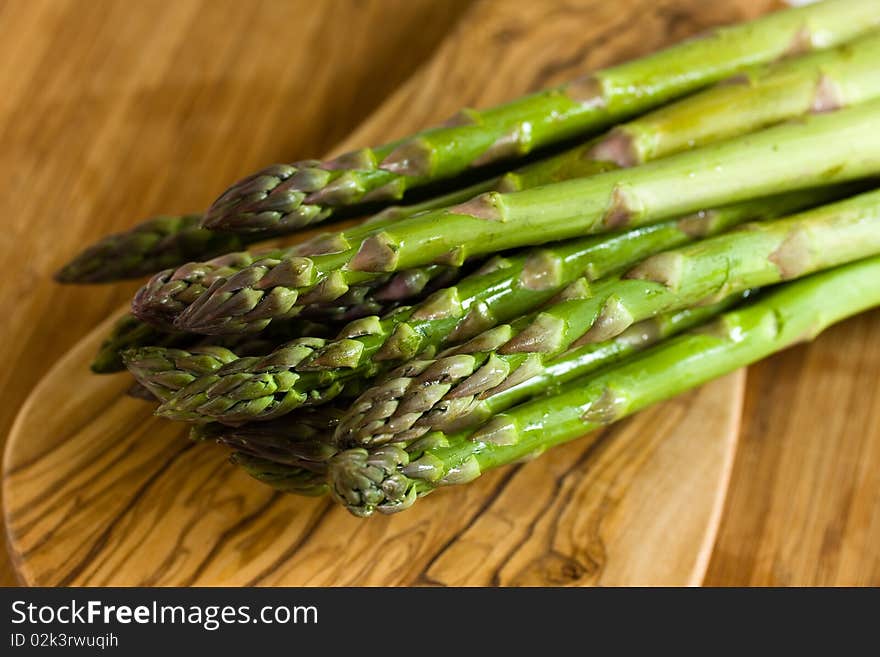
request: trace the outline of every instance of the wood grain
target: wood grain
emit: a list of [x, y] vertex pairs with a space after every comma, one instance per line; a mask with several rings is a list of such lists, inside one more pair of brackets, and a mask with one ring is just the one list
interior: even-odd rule
[[[489, 521], [499, 512], [543, 528], [540, 534], [529, 528], [521, 545], [510, 545], [503, 560], [474, 574], [507, 583], [569, 580], [577, 583], [639, 581], [696, 582], [704, 568], [729, 461], [739, 378], [719, 382], [690, 398], [691, 417], [685, 417], [678, 402], [634, 422], [629, 439], [626, 429], [592, 460], [578, 444], [520, 470], [530, 476], [556, 463], [557, 477], [537, 477], [552, 490], [562, 489], [582, 504], [597, 503], [593, 525], [581, 526], [571, 508], [546, 492], [544, 506], [534, 504], [532, 488], [516, 485], [519, 469], [492, 474], [478, 484], [431, 497], [414, 512], [361, 524], [323, 504], [281, 498], [245, 482], [212, 453], [169, 438], [178, 431], [147, 417], [147, 409], [119, 396], [121, 383], [82, 376], [86, 352], [76, 351], [77, 358], [65, 360], [33, 399], [57, 399], [59, 427], [46, 421], [35, 401], [23, 410], [6, 463], [6, 506], [13, 509], [10, 529], [26, 581], [45, 583], [207, 583], [388, 583], [449, 581], [448, 558], [432, 550], [445, 544], [451, 550], [457, 533]], [[623, 5], [585, 1], [556, 3], [483, 3], [474, 8], [415, 80], [394, 94], [349, 143], [368, 143], [436, 122], [465, 104], [486, 105], [624, 58], [634, 57], [717, 24], [753, 15], [770, 4], [750, 1], [707, 7], [704, 3], [631, 1]], [[275, 131], [289, 111], [291, 97], [275, 98], [277, 84], [254, 88], [232, 79], [221, 91], [226, 103], [208, 105], [208, 119], [192, 144], [229, 134], [223, 146], [228, 168], [250, 157], [255, 127], [245, 120], [252, 93], [257, 93]], [[657, 534], [656, 554], [643, 561], [601, 559], [600, 546]], [[669, 499], [689, 498], [668, 508], [689, 510], [679, 522], [693, 531], [665, 532], [650, 501], [666, 486]], [[119, 188], [99, 190], [123, 201], [148, 183], [153, 162]], [[665, 453], [685, 455], [699, 465], [674, 476], [649, 464], [681, 462]], [[181, 179], [207, 185], [206, 172], [215, 162], [197, 162]], [[338, 557], [343, 545], [365, 555], [357, 567]], [[611, 477], [605, 489], [599, 481], [583, 490], [589, 472]], [[174, 95], [165, 91], [135, 109], [148, 113], [151, 104]], [[658, 568], [661, 555], [685, 555]], [[699, 419], [703, 440], [694, 439], [693, 418]], [[532, 515], [510, 512], [530, 504]], [[239, 124], [248, 126], [241, 135], [229, 131]], [[161, 142], [173, 139], [163, 133], [153, 136]], [[49, 476], [57, 477], [58, 486], [46, 485]], [[167, 89], [160, 74], [155, 89]], [[637, 484], [657, 478], [658, 486]]]
[[[466, 6], [465, 0], [337, 0], [233, 1], [14, 0], [0, 4], [0, 134], [5, 148], [0, 152], [0, 251], [8, 276], [0, 286], [0, 304], [16, 310], [0, 319], [0, 394], [0, 436], [5, 436], [23, 400], [51, 365], [129, 294], [133, 286], [63, 289], [49, 282], [49, 273], [83, 243], [154, 212], [202, 209], [222, 185], [266, 162], [324, 152], [416, 68]], [[876, 545], [880, 544], [876, 473], [880, 472], [877, 387], [879, 318], [876, 314], [841, 326], [808, 347], [794, 349], [750, 370], [743, 441], [708, 578], [710, 584], [880, 584]], [[716, 22], [765, 11], [772, 3], [762, 0], [710, 3], [693, 0], [543, 3], [502, 0], [517, 12], [474, 40], [474, 49], [448, 48], [443, 57], [459, 65], [425, 72], [445, 93], [426, 98], [407, 86], [389, 100], [396, 112], [381, 119], [388, 136], [405, 131], [411, 111], [417, 121], [432, 121], [432, 103], [442, 103], [445, 114], [485, 93], [510, 95], [542, 75], [554, 83], [567, 77], [566, 69], [529, 62], [493, 60], [478, 49], [497, 42], [510, 43], [540, 20], [565, 22], [569, 6], [578, 6], [587, 18], [560, 26], [558, 47], [570, 66], [596, 67], [616, 56], [635, 56]], [[197, 574], [197, 582], [226, 577], [261, 545], [273, 528], [316, 523], [316, 517], [272, 499], [265, 515], [250, 507], [237, 516], [243, 526], [258, 528], [256, 542], [227, 551]], [[479, 537], [505, 535], [506, 519], [495, 511], [462, 535], [468, 537], [428, 566], [426, 580], [457, 581], [449, 572], [454, 555], [492, 552]], [[202, 551], [199, 532], [184, 535], [178, 548], [186, 554]], [[11, 571], [0, 553], [0, 585], [13, 583]], [[511, 582], [524, 570], [519, 566], [491, 580]], [[231, 494], [219, 514], [243, 510]], [[142, 430], [155, 441], [171, 437], [148, 426]], [[511, 561], [524, 564], [534, 548], [524, 548]], [[106, 565], [97, 581], [109, 581], [116, 565]], [[627, 38], [625, 27], [638, 27], [639, 39]], [[507, 73], [497, 79], [489, 75], [500, 65]], [[339, 21], [341, 11], [352, 12], [353, 20]], [[290, 38], [291, 25], [306, 36]], [[576, 560], [590, 566], [589, 551]], [[525, 84], [508, 86], [512, 75]], [[556, 535], [564, 550], [569, 538]], [[40, 417], [58, 415], [54, 406]]]
[[717, 585], [789, 586], [793, 585], [880, 586], [880, 383], [880, 312], [876, 311], [833, 328], [813, 343], [790, 350], [751, 368], [743, 431], [729, 501], [706, 583]]
[[[330, 501], [282, 495], [256, 483], [226, 461], [222, 448], [188, 442], [184, 426], [151, 416], [151, 406], [126, 395], [127, 376], [81, 377], [106, 325], [101, 327], [60, 360], [31, 396], [14, 425], [4, 466], [4, 504], [14, 563], [24, 583], [39, 585], [473, 585], [699, 584], [704, 575], [733, 458], [741, 406], [730, 394], [742, 390], [742, 373], [734, 374], [605, 431], [552, 451], [529, 464], [499, 469], [468, 485], [441, 490], [397, 516], [358, 520]], [[48, 416], [40, 410], [41, 399], [57, 399], [55, 412]]]
[[[4, 441], [17, 411], [31, 390], [56, 360], [131, 295], [135, 285], [61, 287], [51, 282], [51, 273], [84, 244], [154, 213], [203, 210], [224, 185], [268, 162], [314, 156], [335, 144], [414, 71], [467, 6], [469, 0], [382, 0], [376, 3], [353, 0], [139, 0], [33, 0], [0, 3], [0, 141], [0, 258], [8, 274], [0, 286], [0, 307], [11, 309], [0, 321], [0, 392], [0, 435]], [[15, 582], [4, 551], [0, 550], [0, 585]]]

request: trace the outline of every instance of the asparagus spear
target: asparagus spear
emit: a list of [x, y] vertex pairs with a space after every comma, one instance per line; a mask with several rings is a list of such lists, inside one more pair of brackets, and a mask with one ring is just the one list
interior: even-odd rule
[[[284, 419], [271, 422], [251, 423], [236, 427], [215, 424], [203, 425], [198, 434], [199, 439], [212, 439], [234, 450], [232, 461], [242, 466], [255, 478], [283, 492], [310, 495], [321, 495], [326, 491], [325, 480], [321, 477], [327, 472], [327, 464], [338, 451], [328, 440], [335, 424], [341, 418], [341, 410], [325, 406], [316, 409], [306, 409]], [[603, 364], [615, 361], [632, 352], [701, 322], [707, 318], [716, 315], [734, 299], [711, 307], [689, 310], [645, 323], [638, 331], [611, 341], [599, 349], [581, 350], [569, 358], [567, 366], [560, 361], [558, 366], [560, 378], [551, 384], [556, 386]], [[487, 401], [497, 412], [513, 405], [515, 396], [501, 394]], [[536, 391], [517, 391], [517, 400], [536, 395]]]
[[259, 330], [275, 319], [296, 315], [299, 304], [338, 297], [351, 286], [390, 272], [431, 263], [459, 263], [470, 257], [527, 245], [640, 226], [706, 208], [767, 195], [860, 178], [880, 172], [880, 135], [874, 125], [880, 112], [880, 104], [876, 101], [806, 119], [672, 156], [623, 171], [614, 171], [512, 193], [492, 192], [455, 207], [414, 216], [356, 241], [342, 233], [338, 234], [340, 252], [308, 258], [283, 255], [258, 261], [229, 277], [211, 271], [211, 289], [204, 294], [204, 280], [182, 285], [187, 272], [159, 275], [134, 298], [133, 309], [140, 316], [149, 316], [155, 308], [173, 308], [178, 314], [175, 326], [203, 334]]
[[[331, 439], [335, 427], [345, 414], [341, 406], [326, 405], [321, 407], [301, 409], [279, 420], [249, 423], [233, 427], [221, 424], [197, 425], [192, 432], [199, 441], [211, 439], [241, 452], [287, 466], [293, 466], [317, 472], [326, 472], [326, 462], [339, 451]], [[487, 418], [528, 398], [550, 393], [566, 382], [590, 372], [707, 320], [742, 299], [741, 295], [731, 297], [718, 304], [673, 313], [642, 322], [610, 341], [573, 350], [554, 362], [542, 376], [536, 377], [523, 384], [496, 394], [481, 402], [481, 411], [487, 412]]]
[[272, 325], [268, 330], [258, 334], [219, 336], [210, 338], [200, 335], [177, 331], [168, 332], [157, 329], [127, 313], [118, 320], [100, 346], [91, 365], [92, 371], [99, 374], [112, 374], [125, 369], [122, 356], [123, 352], [130, 349], [149, 346], [156, 347], [183, 348], [197, 345], [202, 346], [211, 344], [233, 349], [242, 355], [266, 354], [283, 342], [304, 336], [310, 336], [318, 339], [329, 335], [327, 326], [302, 318], [287, 322], [279, 322]]
[[[565, 300], [508, 324], [502, 324], [449, 351], [440, 358], [412, 361], [391, 372], [387, 379], [364, 392], [337, 428], [337, 441], [344, 445], [367, 445], [413, 440], [433, 429], [455, 423], [472, 412], [480, 397], [513, 386], [540, 373], [552, 359], [570, 347], [599, 343], [615, 337], [635, 323], [658, 314], [712, 302], [735, 293], [788, 280], [880, 253], [880, 191], [874, 191], [788, 218], [760, 224], [651, 256], [621, 276], [611, 276], [568, 295]], [[175, 403], [176, 396], [162, 407]]]
[[201, 227], [202, 214], [173, 216], [157, 216], [143, 222], [126, 231], [110, 235], [91, 245], [77, 255], [56, 273], [55, 278], [60, 283], [103, 283], [148, 275], [169, 267], [178, 266], [194, 259], [210, 258], [227, 252], [240, 250], [257, 238], [262, 240], [267, 237], [212, 231]]
[[91, 371], [100, 374], [109, 374], [125, 370], [121, 353], [127, 349], [140, 346], [151, 345], [173, 347], [192, 343], [200, 338], [188, 333], [177, 331], [166, 332], [155, 328], [130, 314], [124, 314], [113, 326], [110, 333], [102, 342], [91, 364]]
[[534, 400], [503, 413], [475, 431], [467, 431], [448, 436], [438, 432], [427, 436], [407, 450], [393, 444], [370, 450], [356, 448], [340, 453], [331, 462], [327, 473], [332, 495], [355, 515], [365, 517], [377, 511], [390, 514], [410, 507], [416, 499], [439, 487], [470, 482], [489, 469], [522, 460], [621, 419], [637, 411], [800, 342], [811, 339], [836, 322], [880, 304], [880, 257], [874, 257], [787, 284], [741, 309], [731, 311], [702, 329], [671, 339], [593, 377], [571, 382], [555, 395]]
[[811, 190], [746, 202], [618, 234], [575, 240], [505, 258], [497, 258], [456, 286], [441, 290], [417, 306], [395, 310], [383, 319], [368, 317], [346, 325], [336, 340], [303, 340], [284, 345], [265, 358], [227, 365], [187, 386], [160, 408], [159, 413], [169, 418], [202, 421], [236, 422], [274, 419], [304, 404], [323, 404], [343, 392], [351, 392], [351, 382], [361, 385], [363, 381], [419, 354], [421, 358], [431, 358], [441, 344], [469, 339], [485, 329], [513, 319], [551, 300], [565, 287], [583, 277], [590, 282], [631, 265], [652, 254], [704, 237], [715, 235], [746, 221], [779, 216], [835, 198], [841, 188]]
[[[146, 333], [147, 341], [129, 340], [112, 353], [123, 366], [129, 370], [139, 384], [151, 392], [154, 397], [163, 401], [194, 380], [217, 370], [225, 364], [237, 361], [244, 356], [253, 359], [258, 355], [264, 356], [277, 348], [279, 344], [304, 335], [320, 335], [324, 328], [311, 322], [300, 320], [273, 326], [270, 330], [258, 335], [226, 336], [208, 339], [190, 334], [183, 335], [177, 342], [168, 341], [169, 346], [162, 346], [148, 338], [156, 337]], [[144, 325], [137, 325], [132, 334], [140, 334]]]
[[[148, 275], [170, 267], [176, 267], [193, 260], [210, 258], [241, 249], [255, 241], [269, 239], [275, 235], [270, 232], [247, 234], [210, 230], [201, 226], [203, 215], [199, 214], [170, 216], [162, 215], [148, 219], [128, 230], [107, 236], [83, 250], [57, 272], [54, 278], [61, 283], [105, 283]], [[493, 189], [493, 180], [413, 204], [390, 207], [373, 217], [369, 225], [371, 229], [419, 213], [464, 201], [478, 193]], [[300, 249], [307, 252], [309, 242]]]
[[[602, 162], [608, 160], [622, 167], [633, 166], [699, 145], [715, 142], [813, 111], [828, 111], [844, 104], [855, 104], [880, 95], [880, 34], [872, 33], [855, 42], [777, 64], [750, 69], [732, 80], [614, 129], [607, 137], [503, 176], [487, 187], [485, 183], [457, 193], [459, 199], [464, 200], [492, 188], [508, 191], [519, 190], [599, 172], [603, 169]], [[398, 219], [408, 215], [398, 212]]]
[[132, 374], [138, 383], [148, 390], [159, 400], [167, 400], [176, 392], [198, 377], [217, 370], [224, 364], [239, 358], [232, 351], [222, 346], [208, 345], [192, 347], [188, 350], [150, 346], [128, 349], [121, 354], [125, 366]]
[[[337, 252], [338, 248], [338, 234], [324, 232], [292, 247], [263, 249], [253, 252], [240, 251], [225, 254], [204, 262], [192, 262], [158, 273], [140, 290], [133, 304], [133, 310], [140, 319], [166, 331], [173, 331], [173, 319], [215, 281], [238, 273], [251, 266], [285, 257], [294, 258], [293, 267], [300, 258]], [[332, 319], [338, 316], [356, 315], [359, 308], [377, 307], [384, 302], [404, 300], [416, 296], [430, 283], [436, 279], [442, 280], [455, 272], [450, 267], [441, 265], [427, 265], [369, 278], [363, 285], [350, 286], [335, 295], [313, 299], [312, 316], [321, 319]], [[389, 212], [379, 213], [365, 222], [348, 230], [347, 235], [362, 238], [406, 216], [422, 214], [432, 208], [444, 207], [447, 202], [469, 197], [473, 188], [414, 205], [389, 208]], [[285, 265], [276, 274], [283, 280], [292, 274]], [[577, 172], [584, 167], [576, 167]]]
[[230, 458], [231, 462], [239, 466], [252, 477], [282, 492], [308, 496], [322, 496], [328, 491], [324, 475], [302, 468], [281, 465], [271, 461], [237, 451]]
[[496, 414], [532, 398], [555, 393], [563, 384], [586, 375], [710, 319], [753, 293], [749, 290], [742, 294], [732, 295], [714, 304], [680, 310], [653, 317], [636, 323], [612, 339], [582, 345], [568, 350], [556, 358], [550, 360], [541, 370], [530, 377], [507, 386], [502, 385], [474, 396], [466, 411], [446, 420], [434, 422], [435, 428], [444, 432], [457, 431], [484, 423]]
[[250, 423], [234, 427], [217, 424], [202, 425], [198, 433], [201, 439], [211, 439], [235, 450], [283, 465], [300, 467], [314, 472], [326, 472], [326, 463], [337, 451], [330, 439], [335, 425], [342, 416], [344, 410], [331, 406], [324, 406], [319, 408], [304, 409], [281, 420], [261, 423]]
[[358, 150], [326, 162], [308, 161], [270, 166], [235, 184], [217, 199], [205, 216], [204, 226], [239, 231], [292, 230], [324, 220], [340, 208], [367, 202], [382, 202], [401, 198], [407, 190], [452, 177], [476, 167], [527, 154], [533, 150], [597, 130], [722, 79], [746, 67], [807, 50], [823, 48], [846, 42], [880, 23], [874, 0], [834, 0], [820, 4], [776, 13], [748, 23], [719, 29], [701, 39], [690, 40], [646, 57], [597, 72], [557, 88], [531, 95], [485, 111], [465, 109], [443, 127], [431, 129], [386, 145]]

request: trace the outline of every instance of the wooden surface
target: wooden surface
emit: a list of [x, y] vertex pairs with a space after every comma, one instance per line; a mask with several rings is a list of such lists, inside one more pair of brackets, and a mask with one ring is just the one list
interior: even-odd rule
[[[419, 66], [466, 7], [468, 0], [384, 0], [380, 3], [345, 0], [137, 0], [10, 0], [0, 3], [0, 141], [0, 260], [14, 273], [0, 284], [0, 307], [15, 309], [0, 318], [0, 393], [0, 434], [5, 438], [22, 402], [50, 367], [97, 324], [127, 300], [136, 286], [61, 287], [51, 282], [51, 273], [84, 244], [154, 213], [203, 210], [226, 184], [266, 163], [313, 156], [338, 142]], [[15, 583], [4, 549], [0, 550], [0, 584]]]
[[[474, 585], [699, 584], [705, 573], [732, 462], [740, 412], [741, 375], [736, 374], [614, 427], [603, 434], [559, 448], [528, 464], [495, 471], [466, 486], [452, 487], [419, 501], [410, 511], [393, 516], [359, 520], [329, 500], [279, 495], [228, 464], [224, 448], [189, 442], [184, 426], [152, 417], [150, 405], [126, 396], [127, 376], [82, 377], [102, 333], [98, 331], [65, 356], [39, 385], [12, 428], [5, 466], [4, 501], [14, 563], [23, 582], [42, 585]], [[42, 398], [57, 400], [55, 413], [48, 417], [37, 408]]]
[[880, 311], [875, 311], [832, 328], [812, 344], [791, 349], [750, 369], [742, 433], [726, 510], [706, 582], [715, 585], [733, 584], [769, 586], [814, 585], [880, 586], [880, 366]]
[[[0, 75], [5, 91], [0, 103], [3, 232], [0, 255], [14, 276], [0, 287], [0, 301], [17, 310], [3, 319], [0, 430], [4, 435], [27, 392], [60, 356], [131, 291], [131, 286], [63, 290], [48, 283], [48, 275], [75, 246], [154, 211], [202, 209], [222, 185], [263, 163], [324, 152], [420, 63], [463, 10], [465, 2], [218, 2], [11, 2], [0, 4]], [[708, 583], [880, 583], [877, 564], [878, 405], [876, 388], [878, 316], [847, 323], [810, 347], [794, 350], [751, 371], [743, 444], [709, 573]], [[449, 493], [480, 513], [447, 549], [426, 560], [420, 549], [428, 539], [416, 515], [401, 514], [410, 529], [376, 555], [398, 581], [460, 582], [454, 563], [488, 562], [470, 581], [513, 583], [534, 582], [536, 576], [580, 583], [624, 581], [645, 564], [608, 561], [604, 531], [621, 534], [649, 508], [677, 531], [683, 514], [718, 503], [634, 509], [619, 501], [640, 499], [621, 482], [632, 479], [624, 464], [648, 473], [680, 450], [706, 443], [684, 435], [654, 445], [630, 422], [593, 450], [573, 445], [525, 467], [486, 476], [480, 485], [499, 492], [481, 507], [478, 487]], [[501, 98], [622, 58], [634, 56], [693, 33], [710, 24], [765, 10], [771, 3], [752, 0], [712, 4], [693, 0], [533, 3], [512, 1], [478, 7], [462, 24], [474, 37], [439, 55], [447, 64], [422, 71], [427, 83], [446, 92], [421, 96], [410, 87], [391, 97], [382, 128], [389, 136], [483, 98]], [[217, 476], [193, 482], [174, 494], [197, 509], [193, 530], [159, 504], [141, 527], [179, 527], [180, 542], [163, 554], [161, 579], [182, 573], [180, 581], [280, 581], [304, 566], [337, 583], [370, 581], [372, 570], [340, 572], [298, 544], [289, 570], [244, 563], [285, 530], [342, 544], [341, 525], [316, 502], [310, 506], [253, 490], [224, 496], [232, 476], [212, 453], [169, 440], [129, 411], [131, 400], [118, 400], [118, 389], [105, 391], [102, 417], [108, 422], [127, 414], [132, 442], [107, 443], [109, 458], [131, 458], [130, 452], [176, 472], [202, 458], [218, 468]], [[127, 572], [119, 560], [127, 553], [155, 554], [149, 536], [125, 531], [142, 502], [133, 502], [108, 530], [82, 536], [76, 559], [41, 564], [47, 582], [110, 582]], [[76, 434], [87, 409], [73, 404], [74, 397], [43, 411], [43, 439]], [[35, 507], [53, 496], [24, 460], [4, 465], [15, 470], [23, 491], [44, 486]], [[396, 518], [356, 525], [360, 540], [387, 533]], [[74, 487], [58, 501], [74, 510], [95, 500]], [[57, 538], [59, 529], [42, 524], [43, 539], [26, 547], [36, 556]], [[687, 398], [672, 403], [653, 423], [682, 418]], [[521, 36], [554, 29], [538, 50], [522, 47]], [[223, 544], [202, 556], [204, 531], [222, 532]], [[93, 557], [120, 536], [126, 543], [113, 560]], [[530, 486], [556, 482], [552, 497], [535, 497]], [[118, 474], [107, 485], [128, 486], [140, 470]], [[145, 487], [170, 491], [165, 470]], [[505, 8], [510, 17], [485, 25], [480, 18]], [[252, 542], [234, 541], [235, 530], [254, 529]], [[509, 59], [485, 56], [496, 45], [509, 48]], [[563, 517], [578, 531], [552, 532]], [[302, 26], [303, 39], [289, 38], [290, 25]], [[32, 529], [33, 514], [18, 529], [23, 537]], [[88, 481], [88, 463], [71, 485]], [[692, 573], [710, 553], [701, 546]], [[356, 20], [338, 20], [342, 9], [355, 12]], [[554, 62], [543, 61], [546, 49], [554, 50]], [[687, 479], [701, 474], [689, 470], [677, 473]], [[65, 430], [49, 431], [63, 417]], [[438, 505], [439, 494], [419, 504]], [[67, 453], [61, 445], [48, 458]]]
[[[196, 449], [181, 437], [181, 427], [150, 418], [148, 406], [120, 397], [127, 377], [93, 377], [85, 368], [104, 328], [53, 370], [30, 398], [14, 426], [7, 451], [4, 498], [13, 555], [23, 580], [40, 584], [227, 583], [343, 584], [462, 583], [697, 583], [703, 578], [729, 473], [740, 410], [741, 376], [736, 375], [614, 430], [621, 435], [592, 451], [586, 441], [525, 467], [498, 472], [477, 484], [435, 495], [404, 515], [361, 522], [326, 502], [282, 497], [258, 486], [226, 464], [219, 449]], [[439, 121], [465, 104], [481, 106], [559, 81], [638, 52], [639, 33], [630, 31], [614, 45], [602, 44], [612, 15], [595, 14], [594, 5], [558, 5], [554, 16], [540, 20], [546, 4], [527, 9], [507, 2], [475, 6], [419, 75], [396, 92], [340, 149], [378, 141]], [[678, 20], [680, 38], [705, 27], [707, 22]], [[642, 50], [659, 47], [674, 36], [658, 28], [654, 44], [639, 43]], [[47, 398], [58, 406], [49, 422], [41, 408]], [[663, 14], [649, 14], [661, 27], [666, 25]], [[668, 518], [674, 517], [679, 531], [668, 532]], [[485, 545], [492, 545], [492, 555], [481, 554]], [[264, 97], [269, 113], [275, 105]], [[580, 27], [590, 18], [591, 30]]]

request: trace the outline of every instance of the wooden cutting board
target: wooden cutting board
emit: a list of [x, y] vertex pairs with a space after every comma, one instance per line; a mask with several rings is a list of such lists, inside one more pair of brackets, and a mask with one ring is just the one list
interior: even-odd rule
[[[106, 327], [102, 326], [61, 359], [36, 388], [20, 412], [8, 440], [4, 464], [3, 501], [11, 552], [20, 577], [28, 584], [695, 584], [702, 581], [716, 532], [733, 457], [741, 408], [743, 376], [738, 373], [646, 412], [598, 436], [557, 449], [530, 464], [499, 470], [468, 486], [440, 491], [400, 515], [360, 521], [323, 501], [282, 496], [256, 484], [225, 463], [221, 449], [188, 443], [178, 426], [152, 417], [148, 405], [125, 397], [126, 376], [92, 377], [86, 366]], [[772, 5], [752, 0], [709, 5], [698, 0], [658, 2], [634, 0], [624, 4], [596, 2], [488, 2], [475, 5], [419, 74], [399, 90], [338, 150], [384, 140], [441, 120], [465, 104], [484, 106], [662, 46], [716, 24], [749, 18]], [[282, 107], [265, 108], [283, 116]]]

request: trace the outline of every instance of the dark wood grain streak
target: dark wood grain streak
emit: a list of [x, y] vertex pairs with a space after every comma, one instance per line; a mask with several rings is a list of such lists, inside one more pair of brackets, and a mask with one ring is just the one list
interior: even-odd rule
[[[58, 586], [70, 586], [95, 557], [96, 558], [107, 543], [114, 529], [134, 507], [138, 502], [162, 476], [175, 460], [197, 445], [191, 443], [182, 445], [174, 455], [155, 470], [145, 482], [138, 487], [124, 507], [112, 517], [100, 530], [98, 534], [89, 541], [89, 548], [85, 555], [77, 562], [72, 563], [66, 573], [59, 581]], [[28, 553], [24, 553], [21, 557], [26, 558]]]
[[469, 531], [489, 507], [498, 500], [521, 466], [516, 464], [505, 468], [503, 475], [498, 483], [485, 498], [481, 503], [476, 512], [460, 530], [443, 543], [437, 551], [429, 559], [416, 579], [416, 583], [436, 586], [445, 585], [442, 581], [433, 579], [429, 573], [433, 565], [444, 556], [447, 552], [465, 532]]
[[258, 507], [252, 512], [244, 516], [237, 522], [222, 533], [218, 538], [215, 544], [211, 545], [209, 550], [202, 561], [194, 568], [192, 574], [181, 582], [180, 586], [192, 586], [204, 572], [212, 561], [215, 555], [223, 549], [229, 541], [234, 539], [238, 533], [246, 532], [248, 527], [254, 520], [270, 510], [274, 506], [278, 504], [285, 496], [281, 493], [275, 493], [263, 505]]
[[[566, 482], [574, 472], [583, 471], [584, 467], [591, 461], [603, 442], [607, 440], [612, 440], [618, 427], [614, 427], [598, 433], [590, 437], [588, 446], [554, 482], [554, 493], [551, 499], [559, 499], [561, 495], [560, 508], [567, 506], [570, 502], [573, 491], [570, 487], [566, 486]], [[586, 572], [594, 573], [600, 569], [603, 560], [593, 560], [591, 567], [581, 564], [574, 555], [562, 555], [552, 549], [552, 541], [548, 540], [548, 546], [547, 556], [556, 559], [563, 559], [576, 567], [569, 570], [570, 575], [568, 582], [552, 582], [552, 585], [570, 584], [578, 579]], [[522, 538], [511, 546], [503, 561], [506, 562], [536, 535], [536, 527], [543, 515], [536, 515], [528, 524], [527, 529]], [[500, 586], [504, 584], [501, 571], [496, 569], [491, 576], [492, 586]], [[552, 521], [553, 525], [557, 525], [559, 512], [557, 510]], [[550, 512], [552, 504], [548, 502], [543, 511]]]
[[322, 521], [326, 519], [333, 506], [329, 500], [320, 500], [320, 505], [303, 531], [292, 544], [261, 572], [255, 577], [247, 582], [246, 586], [257, 586], [263, 584], [266, 579], [275, 571], [275, 569], [292, 557], [298, 550], [308, 542], [321, 525]]
[[[108, 443], [97, 448], [89, 454], [82, 454], [79, 461], [71, 463], [70, 469], [74, 472], [88, 463], [101, 460], [112, 452], [116, 453], [107, 464], [98, 471], [97, 475], [113, 472], [126, 456], [125, 450], [120, 448], [120, 444]], [[29, 500], [32, 504], [52, 507], [51, 500], [61, 496], [61, 492], [51, 487], [47, 487]], [[142, 421], [133, 417], [131, 425], [120, 427], [135, 441], [143, 439], [147, 430]], [[92, 480], [86, 478], [82, 483], [70, 490], [65, 490], [64, 495], [74, 495], [90, 491], [100, 497], [102, 490], [92, 491]], [[81, 427], [76, 431], [66, 436], [56, 443], [56, 449], [82, 432], [85, 427]], [[34, 523], [38, 522], [40, 518], [36, 518], [28, 522], [22, 522], [21, 527], [26, 530], [30, 530]], [[10, 512], [9, 516], [12, 521], [19, 522], [19, 515], [15, 512]], [[13, 475], [23, 470], [22, 466], [9, 472]], [[55, 450], [50, 449], [43, 453], [43, 459]], [[39, 461], [31, 460], [31, 464], [35, 466]], [[124, 400], [128, 398], [120, 395], [119, 400]], [[34, 547], [39, 547], [43, 544], [39, 543]], [[28, 552], [24, 552], [22, 556], [27, 556]]]

